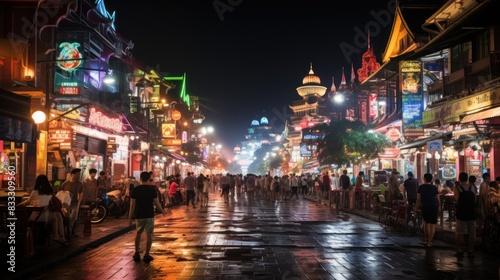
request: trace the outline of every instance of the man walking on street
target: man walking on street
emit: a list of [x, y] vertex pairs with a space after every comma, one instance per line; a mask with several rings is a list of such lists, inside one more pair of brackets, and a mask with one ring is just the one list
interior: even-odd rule
[[192, 201], [192, 204], [193, 208], [196, 208], [195, 203], [195, 185], [196, 181], [191, 172], [188, 172], [186, 178], [184, 178], [184, 183], [186, 194], [186, 204], [188, 208], [190, 200]]
[[413, 177], [413, 173], [410, 171], [407, 173], [408, 177], [404, 182], [403, 185], [405, 194], [406, 206], [407, 206], [406, 211], [406, 221], [407, 225], [410, 220], [411, 216], [411, 210], [414, 209], [415, 204], [417, 199], [417, 192], [418, 184], [417, 180]]
[[196, 201], [201, 204], [201, 200], [202, 198], [204, 185], [205, 177], [201, 172], [198, 177], [196, 179], [196, 197]]
[[432, 247], [432, 243], [435, 233], [435, 227], [437, 223], [437, 218], [440, 211], [440, 200], [439, 193], [436, 186], [431, 183], [433, 179], [432, 174], [426, 173], [424, 176], [424, 183], [418, 187], [417, 194], [417, 200], [415, 206], [414, 213], [417, 213], [421, 205], [422, 206], [421, 213], [422, 213], [424, 232], [424, 242], [426, 247]]
[[456, 257], [460, 258], [463, 257], [463, 251], [464, 235], [468, 235], [468, 257], [474, 257], [474, 249], [476, 238], [476, 221], [475, 210], [477, 198], [477, 190], [475, 186], [469, 183], [468, 174], [462, 171], [459, 175], [459, 184], [455, 185], [454, 190], [454, 196], [456, 204], [456, 238], [457, 250]]
[[135, 217], [136, 224], [135, 253], [133, 256], [134, 261], [140, 261], [140, 246], [142, 234], [146, 230], [146, 244], [145, 253], [143, 259], [144, 262], [150, 262], [154, 259], [150, 254], [150, 250], [152, 245], [154, 226], [154, 219], [155, 207], [165, 216], [165, 213], [159, 201], [155, 187], [149, 184], [150, 174], [149, 172], [142, 172], [140, 175], [141, 185], [132, 188], [129, 215], [129, 224], [132, 225]]

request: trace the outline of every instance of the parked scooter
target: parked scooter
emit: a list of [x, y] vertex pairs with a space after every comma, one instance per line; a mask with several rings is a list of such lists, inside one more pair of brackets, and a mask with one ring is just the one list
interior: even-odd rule
[[114, 190], [104, 194], [102, 198], [97, 198], [95, 202], [91, 205], [90, 209], [91, 217], [91, 223], [95, 224], [100, 223], [109, 215], [115, 216], [117, 218], [125, 214], [129, 210], [130, 200], [128, 196], [123, 198], [120, 190]]

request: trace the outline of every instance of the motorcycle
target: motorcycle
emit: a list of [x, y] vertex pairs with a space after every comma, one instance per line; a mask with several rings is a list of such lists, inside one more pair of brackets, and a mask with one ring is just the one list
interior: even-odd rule
[[91, 223], [95, 224], [100, 223], [105, 220], [106, 217], [110, 215], [114, 216], [118, 218], [123, 215], [129, 210], [130, 200], [128, 196], [123, 198], [120, 190], [114, 190], [104, 194], [102, 198], [97, 198], [94, 202], [90, 207], [90, 217]]

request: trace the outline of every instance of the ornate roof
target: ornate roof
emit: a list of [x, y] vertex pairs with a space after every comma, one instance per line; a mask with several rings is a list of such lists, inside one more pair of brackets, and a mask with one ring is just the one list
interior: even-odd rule
[[308, 75], [306, 75], [303, 79], [302, 83], [303, 85], [310, 84], [318, 84], [318, 86], [321, 82], [320, 78], [316, 75], [315, 75], [313, 70], [312, 67], [312, 62], [310, 65], [310, 69]]
[[320, 79], [316, 74], [315, 76], [314, 72], [312, 68], [312, 64], [311, 62], [309, 73], [303, 78], [302, 85], [296, 89], [299, 95], [305, 98], [306, 97], [312, 95], [323, 96], [326, 92], [326, 87], [320, 85], [321, 81]]

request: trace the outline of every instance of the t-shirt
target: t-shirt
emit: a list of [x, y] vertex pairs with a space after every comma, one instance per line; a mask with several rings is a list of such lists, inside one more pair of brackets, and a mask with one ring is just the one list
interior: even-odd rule
[[91, 180], [88, 177], [83, 183], [83, 194], [82, 203], [85, 203], [92, 202], [96, 199], [97, 195], [97, 179]]
[[80, 181], [70, 182], [72, 181], [68, 180], [61, 185], [61, 189], [70, 192], [72, 196], [71, 205], [73, 206], [77, 206], [78, 204], [78, 194], [83, 193], [83, 183]]
[[348, 176], [344, 174], [342, 176], [341, 174], [339, 181], [340, 181], [340, 185], [343, 189], [347, 189], [349, 188], [351, 184], [349, 176]]
[[154, 218], [154, 206], [153, 202], [154, 198], [157, 198], [157, 193], [155, 187], [151, 185], [139, 185], [132, 190], [131, 195], [131, 199], [135, 199], [136, 203], [135, 206], [134, 217], [137, 219], [150, 218]]
[[421, 185], [418, 188], [418, 193], [421, 194], [421, 200], [422, 206], [433, 206], [437, 207], [438, 203], [436, 197], [438, 195], [438, 191], [436, 185], [426, 183]]
[[205, 177], [201, 175], [199, 176], [198, 176], [196, 180], [197, 184], [197, 188], [203, 188], [204, 180]]
[[195, 178], [192, 176], [188, 176], [184, 178], [184, 185], [186, 190], [194, 190], [195, 188]]
[[407, 197], [407, 199], [411, 200], [415, 200], [417, 198], [417, 194], [418, 182], [413, 178], [409, 178], [405, 180], [403, 184]]
[[173, 181], [170, 186], [169, 189], [169, 195], [171, 196], [176, 194], [178, 187], [178, 186], [177, 182]]

